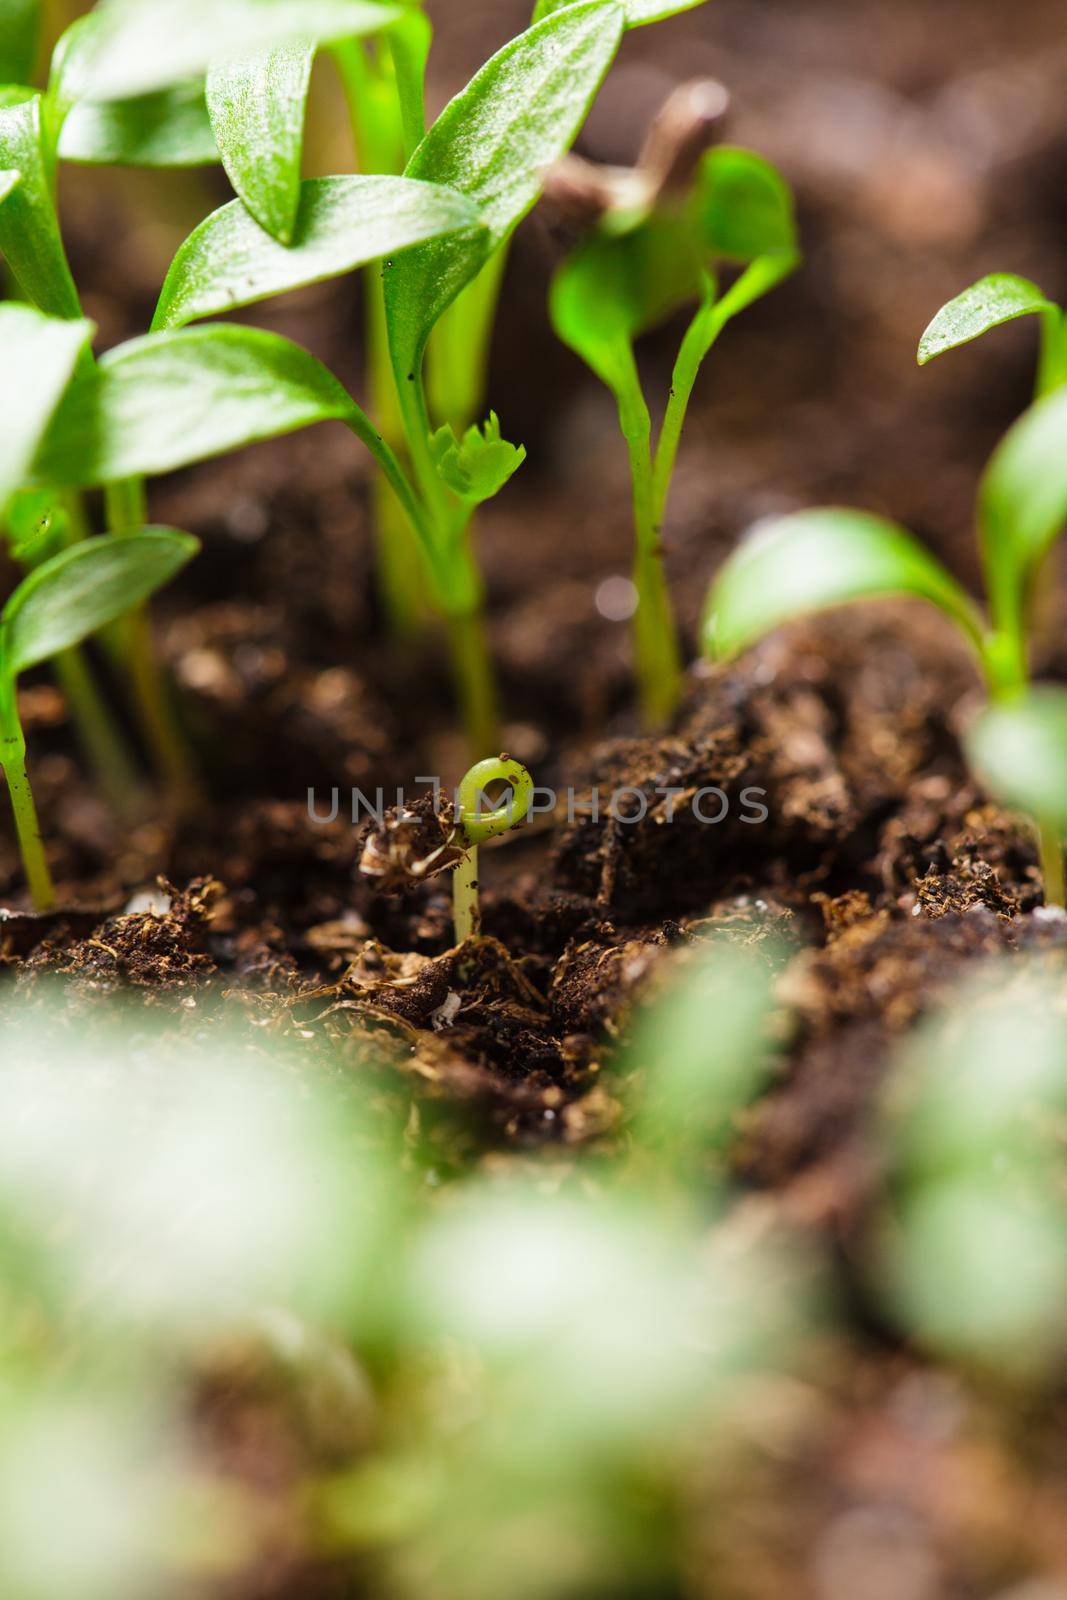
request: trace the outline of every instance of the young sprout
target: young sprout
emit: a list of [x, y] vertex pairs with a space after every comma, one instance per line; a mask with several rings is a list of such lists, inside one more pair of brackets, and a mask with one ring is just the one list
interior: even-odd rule
[[[468, 772], [459, 787], [457, 799], [456, 830], [465, 852], [453, 872], [453, 896], [455, 937], [457, 945], [476, 935], [480, 927], [478, 866], [479, 846], [519, 825], [527, 817], [535, 788], [531, 775], [520, 762], [503, 755], [480, 762]], [[505, 802], [488, 810], [487, 790], [496, 783], [509, 786], [510, 792]]]
[[[584, 180], [590, 204], [601, 212], [593, 232], [556, 273], [549, 305], [556, 332], [614, 393], [630, 461], [636, 546], [634, 577], [638, 596], [633, 647], [645, 721], [654, 728], [670, 720], [681, 693], [681, 652], [663, 565], [662, 531], [685, 418], [701, 365], [727, 323], [784, 279], [798, 264], [792, 200], [785, 182], [769, 164], [747, 151], [723, 147], [701, 155], [727, 102], [723, 89], [713, 82], [692, 84], [671, 99], [653, 128], [638, 167], [631, 173], [584, 171], [575, 164], [559, 176], [574, 200]], [[681, 344], [654, 453], [652, 425], [635, 358], [634, 341], [684, 307], [696, 303], [698, 308]], [[720, 294], [719, 269], [728, 264], [743, 268], [729, 288]]]
[[61, 552], [32, 571], [15, 590], [0, 613], [0, 763], [6, 776], [24, 867], [34, 902], [40, 911], [52, 908], [57, 900], [41, 839], [35, 804], [26, 769], [26, 746], [18, 711], [17, 688], [19, 675], [69, 649], [139, 605], [174, 576], [200, 549], [194, 537], [168, 529], [152, 528], [130, 536], [116, 535], [85, 541]]
[[[709, 591], [703, 625], [703, 648], [713, 660], [731, 659], [768, 632], [794, 617], [855, 601], [893, 595], [919, 597], [935, 605], [959, 628], [975, 653], [992, 702], [1006, 706], [1024, 694], [1029, 680], [1028, 645], [1029, 613], [1041, 565], [1067, 518], [1067, 388], [1036, 403], [1009, 432], [986, 469], [979, 496], [980, 542], [988, 602], [987, 615], [947, 571], [906, 530], [878, 516], [841, 508], [810, 511], [780, 519], [751, 537], [728, 559]], [[1062, 901], [1062, 865], [1055, 833], [1038, 815], [1047, 899]]]
[[1029, 280], [1012, 274], [993, 274], [982, 279], [955, 298], [940, 310], [923, 335], [918, 352], [919, 365], [923, 367], [944, 353], [973, 341], [1000, 325], [1028, 316], [1037, 316], [1041, 323], [1041, 342], [1036, 385], [1036, 398], [1041, 399], [1067, 383], [1067, 315]]

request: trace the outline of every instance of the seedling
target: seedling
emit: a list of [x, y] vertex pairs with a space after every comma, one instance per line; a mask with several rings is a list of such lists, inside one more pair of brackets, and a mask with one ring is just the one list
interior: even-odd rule
[[[714, 84], [697, 84], [668, 104], [635, 173], [610, 174], [602, 214], [593, 233], [558, 271], [551, 290], [551, 316], [559, 337], [579, 354], [614, 394], [630, 462], [636, 547], [634, 579], [638, 597], [633, 643], [645, 721], [655, 728], [670, 719], [681, 693], [681, 653], [663, 562], [662, 530], [687, 411], [701, 365], [728, 322], [781, 282], [798, 264], [792, 202], [786, 183], [768, 163], [745, 150], [721, 147], [704, 155], [692, 172], [692, 137], [710, 129], [723, 104], [722, 91]], [[650, 413], [634, 356], [636, 339], [694, 301], [699, 307], [682, 341], [654, 454]], [[719, 269], [737, 263], [744, 269], [727, 290], [720, 294]], [[679, 167], [688, 155], [690, 166], [679, 186]]]
[[943, 307], [928, 327], [920, 343], [918, 357], [920, 366], [924, 366], [946, 352], [978, 339], [996, 327], [1024, 317], [1037, 316], [1041, 324], [1041, 341], [1035, 395], [1040, 399], [1067, 383], [1067, 316], [1062, 309], [1050, 301], [1036, 285], [1024, 278], [1009, 274], [993, 274], [979, 281]]
[[[457, 842], [464, 852], [453, 873], [454, 930], [457, 945], [474, 936], [480, 929], [478, 862], [480, 846], [518, 826], [527, 817], [534, 794], [533, 780], [523, 764], [504, 756], [483, 761], [470, 769], [460, 785], [457, 797], [456, 820]], [[487, 811], [487, 791], [495, 784], [509, 785], [510, 793], [505, 803]]]
[[[703, 626], [704, 649], [715, 660], [731, 659], [776, 626], [801, 615], [855, 601], [891, 595], [917, 596], [935, 605], [958, 627], [975, 653], [992, 701], [1007, 706], [1021, 698], [1028, 684], [1028, 616], [1040, 566], [1067, 518], [1067, 388], [1035, 404], [1009, 432], [989, 463], [980, 489], [978, 513], [989, 614], [985, 614], [955, 580], [905, 529], [880, 517], [848, 509], [815, 510], [781, 519], [749, 538], [723, 566], [709, 593]], [[1063, 901], [1057, 813], [1049, 819], [1037, 813], [1047, 898]]]
[[21, 582], [0, 613], [0, 760], [8, 785], [23, 863], [33, 899], [39, 910], [51, 909], [57, 900], [41, 839], [36, 808], [26, 769], [26, 744], [18, 712], [17, 685], [20, 674], [66, 651], [140, 604], [172, 578], [200, 548], [192, 536], [156, 527], [130, 536], [117, 535], [86, 541], [52, 557]]

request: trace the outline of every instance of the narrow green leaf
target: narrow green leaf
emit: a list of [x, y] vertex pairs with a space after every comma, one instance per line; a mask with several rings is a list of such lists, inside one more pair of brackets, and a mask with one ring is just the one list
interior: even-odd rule
[[986, 277], [966, 290], [942, 308], [927, 328], [920, 342], [918, 354], [919, 365], [924, 366], [943, 353], [972, 341], [999, 325], [1029, 314], [1043, 314], [1058, 311], [1036, 285], [1024, 278], [1009, 274], [995, 274]]
[[216, 0], [104, 0], [93, 14], [92, 36], [86, 36], [78, 70], [77, 98], [109, 100], [145, 94], [203, 74], [215, 62], [297, 41], [320, 44], [382, 30], [402, 14], [397, 7], [378, 0], [227, 0], [224, 6]]
[[301, 185], [301, 201], [291, 246], [280, 245], [254, 221], [241, 202], [232, 202], [206, 219], [181, 246], [165, 281], [153, 323], [156, 329], [179, 326], [196, 319], [248, 304], [349, 271], [422, 241], [458, 230], [477, 230], [477, 215], [469, 201], [450, 190], [405, 178], [356, 176], [309, 179]]
[[41, 21], [41, 10], [39, 0], [0, 0], [0, 83], [22, 83], [31, 80], [36, 65]]
[[579, 130], [593, 98], [617, 50], [624, 18], [615, 0], [584, 0], [535, 25], [496, 54], [439, 117], [408, 164], [407, 176], [442, 183], [470, 197], [490, 234], [430, 243], [408, 253], [386, 271], [386, 298], [394, 363], [402, 382], [419, 369], [429, 334], [440, 315], [481, 268], [489, 252], [500, 247], [537, 198], [545, 169], [566, 152]]
[[72, 377], [79, 357], [92, 339], [94, 325], [85, 321], [64, 321], [48, 317], [28, 306], [8, 301], [0, 305], [0, 350], [3, 356], [4, 385], [0, 399], [0, 514], [13, 493], [28, 479], [41, 438]]
[[352, 424], [355, 404], [340, 383], [311, 354], [279, 336], [250, 328], [215, 323], [211, 326], [147, 335], [108, 352], [96, 370], [70, 387], [47, 434], [35, 466], [35, 478], [46, 483], [87, 486], [158, 474], [252, 443], [333, 418]]
[[15, 590], [0, 616], [0, 657], [5, 675], [10, 679], [76, 645], [138, 605], [173, 578], [199, 550], [199, 542], [190, 535], [166, 528], [147, 528], [134, 533], [89, 539], [65, 550], [34, 570]]
[[881, 518], [849, 509], [824, 509], [802, 513], [779, 520], [746, 541], [724, 564], [708, 595], [702, 628], [703, 648], [712, 659], [730, 659], [781, 624], [800, 616], [855, 601], [893, 595], [916, 595], [942, 609], [978, 646], [982, 635], [981, 620], [973, 603], [952, 577], [902, 528]]
[[[627, 28], [643, 26], [695, 8], [705, 3], [705, 0], [619, 0], [625, 15]], [[575, 3], [575, 0], [538, 0], [534, 14], [534, 20], [538, 21]]]
[[80, 318], [81, 308], [60, 235], [59, 226], [49, 184], [42, 140], [41, 99], [37, 94], [32, 99], [0, 109], [0, 168], [18, 170], [21, 180], [0, 205], [0, 248], [24, 296], [46, 313], [66, 319]]
[[1067, 520], [1067, 391], [1061, 390], [1031, 407], [1013, 427], [995, 453], [985, 475], [980, 494], [980, 512], [983, 542], [992, 583], [1011, 582], [1024, 586]]
[[213, 65], [207, 76], [207, 101], [214, 133], [225, 169], [238, 195], [260, 226], [285, 245], [293, 236], [299, 205], [305, 114], [315, 47], [298, 40]]
[[1060, 688], [1039, 686], [1022, 699], [990, 707], [978, 716], [965, 737], [969, 760], [997, 798], [1067, 830], [1067, 691]]
[[208, 113], [202, 85], [196, 81], [141, 97], [100, 103], [86, 101], [76, 104], [64, 120], [59, 141], [59, 154], [62, 160], [75, 163], [154, 168], [181, 168], [216, 164], [220, 158]]

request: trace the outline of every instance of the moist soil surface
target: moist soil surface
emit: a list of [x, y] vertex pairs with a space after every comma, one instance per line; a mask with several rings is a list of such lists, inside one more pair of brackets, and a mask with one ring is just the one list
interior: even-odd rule
[[[694, 667], [674, 726], [650, 737], [634, 714], [627, 629], [597, 610], [603, 582], [626, 574], [630, 543], [624, 462], [608, 402], [545, 334], [544, 295], [562, 229], [542, 213], [517, 240], [494, 357], [492, 393], [508, 435], [528, 443], [531, 464], [479, 525], [509, 752], [573, 802], [482, 853], [482, 936], [454, 947], [447, 876], [398, 887], [361, 871], [369, 831], [346, 814], [351, 789], [418, 792], [418, 774], [456, 782], [466, 764], [438, 638], [391, 638], [375, 593], [368, 466], [350, 436], [330, 426], [185, 473], [153, 488], [152, 518], [197, 532], [205, 552], [157, 609], [157, 636], [203, 776], [204, 803], [180, 819], [152, 798], [120, 826], [88, 785], [61, 697], [44, 676], [22, 698], [36, 785], [64, 908], [45, 918], [27, 912], [10, 836], [0, 838], [0, 958], [12, 977], [3, 1005], [62, 989], [80, 1031], [119, 992], [197, 1037], [238, 1010], [303, 1044], [309, 1065], [338, 1048], [400, 1101], [413, 1101], [440, 1172], [551, 1146], [559, 1156], [619, 1140], [625, 1087], [615, 1063], [632, 1015], [678, 947], [719, 939], [757, 948], [775, 971], [784, 1052], [775, 1083], [744, 1119], [732, 1160], [742, 1187], [833, 1241], [852, 1332], [839, 1353], [839, 1384], [804, 1422], [805, 1449], [736, 1481], [736, 1535], [713, 1553], [731, 1596], [862, 1592], [797, 1586], [795, 1563], [842, 1505], [892, 1504], [902, 1521], [929, 1520], [946, 1564], [934, 1587], [878, 1594], [990, 1595], [1039, 1562], [1060, 1561], [1066, 1488], [1052, 1403], [1022, 1453], [976, 1413], [967, 1430], [935, 1434], [909, 1424], [939, 1381], [869, 1309], [851, 1247], [881, 1182], [872, 1128], [896, 1042], [983, 962], [1029, 951], [1055, 971], [1067, 970], [1067, 917], [1045, 908], [1030, 832], [976, 789], [962, 761], [958, 734], [982, 697], [971, 659], [938, 616], [908, 605], [877, 605], [785, 628], [731, 668]], [[722, 77], [735, 97], [730, 137], [777, 158], [798, 191], [806, 269], [729, 333], [702, 380], [667, 526], [668, 566], [691, 655], [701, 599], [720, 559], [764, 516], [810, 503], [849, 502], [888, 513], [912, 528], [974, 586], [973, 493], [988, 450], [1025, 403], [1034, 353], [1024, 325], [917, 374], [913, 351], [926, 320], [955, 290], [994, 267], [1024, 272], [1067, 299], [1062, 15], [1058, 4], [807, 3], [783, 10], [754, 0], [720, 0], [688, 19], [634, 36], [583, 140], [587, 156], [626, 162], [665, 92], [694, 71]], [[160, 271], [146, 242], [133, 240], [122, 286], [107, 275], [103, 239], [129, 235], [124, 195], [75, 175], [65, 195], [79, 280], [109, 341], [146, 327]], [[359, 390], [359, 293], [349, 281], [297, 295], [252, 319], [302, 340]], [[521, 7], [498, 4], [440, 20], [439, 102], [466, 78], [490, 35], [521, 24]], [[346, 1592], [295, 1556], [253, 1592], [312, 1597]], [[1036, 645], [1043, 677], [1067, 667], [1053, 600]], [[645, 351], [649, 387], [662, 395], [680, 329], [670, 328]], [[724, 796], [722, 822], [699, 823], [690, 801], [706, 789]], [[641, 819], [612, 817], [592, 796], [625, 789]], [[407, 849], [390, 818], [375, 834], [379, 853]], [[418, 846], [447, 838], [424, 802]], [[227, 196], [211, 174], [194, 203], [202, 210]]]

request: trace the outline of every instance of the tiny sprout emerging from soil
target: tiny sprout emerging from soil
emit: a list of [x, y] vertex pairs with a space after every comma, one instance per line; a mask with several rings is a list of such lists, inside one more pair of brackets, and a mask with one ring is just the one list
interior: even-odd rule
[[[794, 618], [855, 601], [890, 596], [916, 596], [933, 604], [953, 622], [974, 650], [992, 702], [1010, 711], [1025, 695], [1029, 682], [1028, 643], [1032, 605], [1042, 564], [1067, 519], [1067, 387], [1032, 405], [998, 447], [983, 477], [979, 497], [980, 544], [988, 601], [986, 614], [946, 569], [903, 528], [879, 516], [842, 508], [813, 510], [779, 519], [748, 538], [723, 566], [708, 595], [703, 625], [704, 650], [713, 660], [731, 659], [778, 626]], [[1063, 902], [1063, 876], [1058, 805], [1049, 817], [1034, 809], [1041, 843], [1047, 899]], [[1037, 789], [1023, 803], [1042, 803]]]
[[[778, 285], [799, 264], [792, 197], [781, 175], [759, 156], [737, 148], [706, 149], [728, 102], [722, 86], [710, 81], [688, 85], [671, 98], [652, 130], [637, 168], [629, 172], [572, 163], [557, 171], [551, 187], [565, 216], [595, 222], [587, 238], [559, 269], [551, 288], [550, 309], [556, 332], [614, 393], [630, 460], [636, 542], [635, 583], [638, 595], [634, 643], [639, 686], [646, 722], [658, 727], [671, 717], [681, 693], [681, 652], [664, 569], [661, 536], [688, 405], [702, 364], [728, 322]], [[653, 452], [651, 419], [635, 357], [635, 340], [694, 302], [698, 308], [682, 342], [656, 447]], [[719, 272], [724, 265], [743, 269], [721, 294]]]
[[998, 326], [1028, 316], [1038, 316], [1042, 332], [1036, 386], [1036, 398], [1046, 397], [1067, 383], [1067, 315], [1030, 280], [1011, 274], [994, 274], [984, 278], [957, 296], [940, 310], [923, 335], [918, 352], [919, 366], [925, 366], [946, 352], [976, 340]]
[[[455, 938], [458, 944], [474, 936], [480, 925], [478, 866], [479, 846], [519, 825], [528, 815], [534, 792], [533, 780], [527, 769], [517, 760], [503, 755], [480, 762], [471, 768], [459, 786], [455, 827], [464, 851], [453, 873], [453, 897]], [[510, 792], [505, 802], [487, 811], [487, 790], [498, 783], [509, 786]]]

